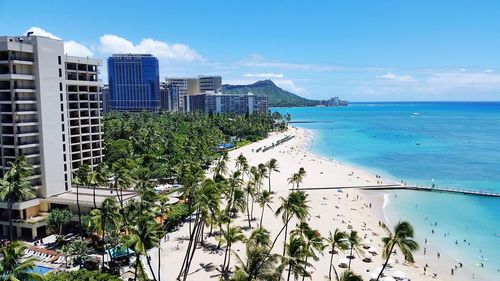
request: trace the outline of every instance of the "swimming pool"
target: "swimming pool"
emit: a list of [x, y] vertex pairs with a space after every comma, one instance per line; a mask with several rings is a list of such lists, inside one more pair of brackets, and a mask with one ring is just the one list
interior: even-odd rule
[[44, 275], [53, 270], [52, 268], [42, 266], [38, 265], [36, 265], [34, 269], [31, 271], [42, 275]]

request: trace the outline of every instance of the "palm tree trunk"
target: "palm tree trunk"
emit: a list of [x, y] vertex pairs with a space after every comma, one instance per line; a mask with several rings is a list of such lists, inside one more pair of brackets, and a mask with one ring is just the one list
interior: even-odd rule
[[334, 253], [335, 243], [333, 243], [332, 246], [332, 251], [330, 260], [330, 264], [328, 277], [330, 281], [331, 281], [331, 274], [333, 263]]
[[353, 251], [353, 246], [351, 243], [350, 254], [350, 255], [348, 267], [348, 272], [350, 269], [351, 263]]
[[160, 243], [158, 247], [158, 265], [157, 272], [158, 280], [161, 281], [161, 240]]
[[140, 260], [140, 253], [136, 253], [136, 259], [135, 268], [134, 281], [138, 280], [137, 279], [138, 273], [138, 268]]
[[81, 213], [80, 205], [79, 200], [79, 186], [78, 184], [76, 189], [77, 191], [77, 207], [78, 211], [79, 227], [80, 239], [83, 240], [83, 232], [82, 228]]
[[[305, 265], [304, 265], [307, 272], [307, 264], [308, 256], [306, 256], [305, 259]], [[306, 280], [305, 279], [305, 275], [306, 274], [302, 275], [302, 281]]]
[[186, 250], [186, 252], [181, 269], [176, 280], [180, 280], [180, 278], [182, 275], [189, 259], [189, 257], [191, 250], [192, 245], [194, 241], [194, 239], [196, 228], [198, 221], [198, 217], [197, 217], [195, 222], [195, 226], [190, 233], [190, 238], [188, 246]]
[[229, 275], [230, 266], [231, 252], [231, 244], [229, 247], [228, 253], [228, 257], [226, 271], [227, 275]]
[[247, 203], [246, 205], [247, 213], [248, 223], [249, 225], [249, 229], [251, 229], [251, 220], [250, 216], [249, 203], [249, 192], [247, 192], [246, 199]]
[[291, 276], [291, 269], [292, 267], [290, 262], [289, 261], [289, 265], [288, 272], [287, 281], [289, 281]]
[[93, 197], [94, 209], [97, 209], [96, 200], [96, 186], [94, 183], [93, 188]]
[[227, 244], [226, 249], [225, 251], [223, 263], [221, 271], [222, 271], [222, 276], [223, 274], [224, 279], [226, 279], [226, 264], [228, 252], [229, 247], [230, 247], [228, 242], [228, 246]]
[[[185, 269], [185, 273], [184, 276], [183, 281], [186, 281], [192, 261], [194, 257], [195, 252], [197, 247], [197, 242], [199, 239], [201, 226], [199, 224], [197, 231], [196, 238], [194, 242], [191, 255]], [[204, 223], [203, 220], [200, 219], [200, 223], [203, 224]]]
[[155, 276], [154, 271], [151, 264], [150, 257], [149, 255], [146, 255], [146, 257], [148, 265], [149, 268], [153, 277], [153, 280], [155, 281], [157, 280]]
[[269, 190], [267, 191], [271, 192], [271, 169], [269, 172], [268, 183], [269, 185], [268, 186]]
[[262, 228], [263, 216], [264, 215], [265, 203], [264, 206], [262, 208], [260, 220], [260, 228]]
[[9, 194], [8, 207], [8, 211], [9, 229], [9, 236], [11, 243], [13, 240], [13, 223], [12, 216], [13, 202], [12, 195], [10, 189], [10, 185], [9, 187]]
[[378, 281], [381, 276], [387, 265], [391, 255], [395, 246], [395, 245], [394, 243], [391, 247], [391, 249], [382, 268], [382, 269], [379, 274], [376, 280]]
[[[283, 249], [283, 255], [282, 253], [283, 257], [285, 255], [285, 251], [287, 238], [288, 221], [290, 220], [287, 220], [287, 222], [285, 224], [284, 244]], [[288, 218], [288, 215], [287, 216]]]

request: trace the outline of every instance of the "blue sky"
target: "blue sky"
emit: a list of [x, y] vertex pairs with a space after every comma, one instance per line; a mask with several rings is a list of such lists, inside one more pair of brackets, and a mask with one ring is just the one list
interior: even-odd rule
[[[77, 55], [88, 55], [105, 60], [112, 52], [151, 52], [160, 59], [161, 76], [193, 76], [205, 74], [221, 74], [225, 83], [251, 83], [261, 79], [270, 78], [281, 87], [309, 98], [323, 98], [337, 96], [356, 101], [410, 100], [500, 100], [500, 1], [486, 0], [417, 0], [271, 1], [221, 1], [25, 1], [20, 9], [18, 1], [2, 0], [0, 4], [0, 35], [20, 35], [31, 29], [40, 34], [50, 34], [66, 41], [66, 52]], [[104, 79], [107, 71], [102, 69]]]

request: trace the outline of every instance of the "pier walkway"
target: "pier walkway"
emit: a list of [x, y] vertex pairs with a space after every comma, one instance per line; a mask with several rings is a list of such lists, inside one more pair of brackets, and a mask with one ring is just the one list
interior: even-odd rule
[[450, 193], [468, 195], [488, 197], [495, 197], [500, 198], [500, 193], [492, 192], [481, 190], [471, 190], [451, 188], [432, 187], [418, 186], [405, 186], [397, 184], [388, 184], [384, 185], [375, 185], [353, 186], [348, 186], [326, 187], [299, 187], [299, 190], [318, 190], [341, 189], [351, 189], [374, 190], [407, 190], [422, 191], [433, 192]]

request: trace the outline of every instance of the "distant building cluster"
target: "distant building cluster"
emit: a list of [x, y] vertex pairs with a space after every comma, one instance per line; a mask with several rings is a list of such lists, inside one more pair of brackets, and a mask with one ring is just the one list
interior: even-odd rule
[[144, 111], [157, 111], [204, 112], [208, 114], [229, 112], [247, 114], [258, 112], [268, 112], [268, 97], [257, 97], [250, 93], [246, 95], [227, 95], [222, 92], [222, 76], [174, 77], [167, 77], [160, 82], [158, 60], [150, 54], [115, 54], [108, 59], [108, 84], [101, 88], [103, 99], [103, 111], [127, 111], [131, 112]]
[[332, 107], [341, 106], [346, 106], [348, 105], [348, 101], [346, 100], [342, 100], [338, 97], [334, 97], [327, 100], [324, 100], [320, 101], [320, 106]]

